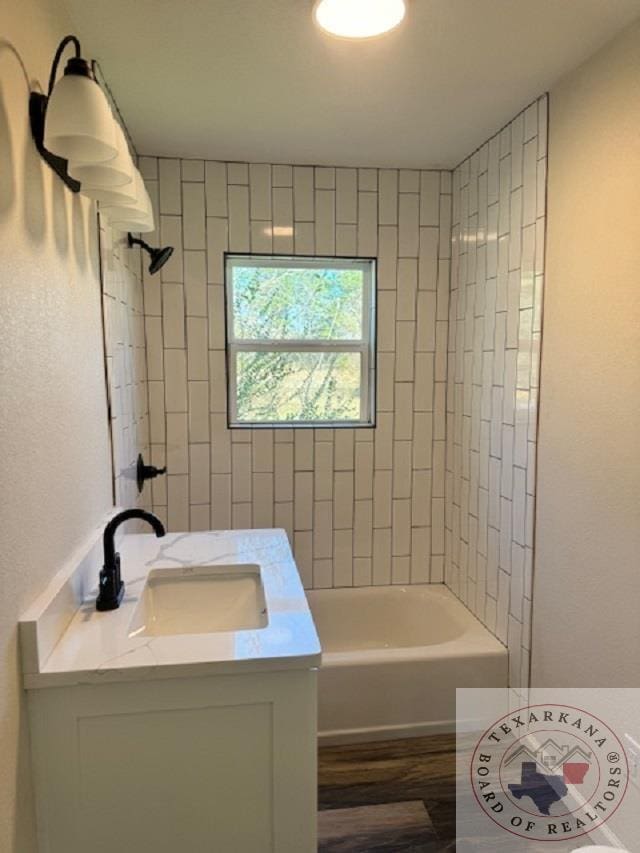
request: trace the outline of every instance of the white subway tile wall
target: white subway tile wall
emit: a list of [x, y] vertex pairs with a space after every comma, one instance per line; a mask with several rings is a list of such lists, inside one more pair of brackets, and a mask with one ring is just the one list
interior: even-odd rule
[[[445, 412], [451, 217], [451, 176], [449, 172], [286, 166], [140, 157], [140, 167], [154, 204], [161, 232], [148, 238], [175, 246], [174, 256], [155, 278], [144, 277], [151, 455], [154, 464], [168, 464], [168, 478], [152, 481], [152, 507], [172, 530], [280, 526], [287, 531], [306, 587], [323, 587], [416, 582], [444, 582]], [[224, 251], [266, 253], [378, 257], [378, 408], [376, 429], [227, 430], [224, 315]]]
[[[113, 461], [116, 505], [124, 507], [140, 506], [151, 509], [151, 496], [147, 489], [142, 495], [138, 494], [135, 475], [138, 452], [142, 453], [146, 462], [150, 462], [149, 427], [149, 398], [147, 388], [147, 362], [145, 354], [145, 325], [140, 250], [126, 247], [126, 234], [113, 232], [100, 221], [100, 236], [106, 363], [110, 410]], [[160, 324], [147, 329], [147, 337], [161, 338]], [[150, 376], [158, 375], [162, 365], [149, 364]]]
[[532, 584], [536, 438], [546, 202], [547, 96], [531, 104], [506, 127], [463, 162], [453, 173], [453, 224], [448, 338], [445, 583], [508, 648], [511, 687], [528, 686]]

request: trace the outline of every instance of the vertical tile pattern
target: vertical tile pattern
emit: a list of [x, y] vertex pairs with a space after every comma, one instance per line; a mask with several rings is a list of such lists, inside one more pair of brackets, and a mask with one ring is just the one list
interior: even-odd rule
[[[155, 391], [164, 385], [161, 318], [152, 314], [145, 320], [143, 304], [143, 289], [140, 250], [127, 248], [124, 234], [114, 232], [101, 220], [100, 228], [101, 259], [106, 358], [116, 505], [126, 507], [139, 506], [151, 508], [151, 490], [148, 486], [139, 496], [134, 475], [137, 455], [142, 453], [146, 461], [150, 462], [150, 401], [147, 384], [149, 365]], [[154, 392], [154, 415], [158, 415], [163, 406]], [[145, 349], [145, 333], [148, 340], [148, 355]]]
[[[145, 284], [146, 323], [152, 458], [168, 462], [167, 482], [153, 489], [153, 506], [174, 529], [211, 527], [280, 526], [287, 530], [305, 586], [316, 587], [443, 581], [445, 405], [451, 221], [451, 180], [448, 172], [288, 166], [144, 158], [148, 185], [164, 230], [180, 248], [168, 269]], [[227, 415], [224, 315], [224, 251], [359, 256], [378, 258], [378, 408], [376, 429], [228, 430]]]
[[525, 111], [454, 170], [451, 281], [448, 337], [445, 547], [446, 551], [445, 582], [509, 649], [511, 686], [528, 686], [532, 583], [536, 434], [546, 198], [546, 126], [547, 100], [545, 95]]

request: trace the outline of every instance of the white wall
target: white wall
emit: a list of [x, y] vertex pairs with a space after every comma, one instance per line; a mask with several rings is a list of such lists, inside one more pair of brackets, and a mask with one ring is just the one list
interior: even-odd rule
[[539, 444], [539, 466], [533, 634], [533, 683], [542, 686], [640, 686], [640, 23], [635, 24], [551, 90], [550, 101], [547, 269], [545, 293]]
[[33, 853], [35, 846], [26, 723], [18, 662], [16, 620], [89, 530], [99, 524], [111, 505], [111, 473], [108, 446], [95, 220], [89, 202], [69, 193], [37, 155], [28, 130], [28, 93], [31, 86], [46, 87], [51, 62], [58, 40], [72, 28], [58, 5], [40, 0], [0, 0], [0, 363], [0, 451], [2, 487], [0, 501], [0, 848], [5, 853]]
[[511, 687], [527, 686], [529, 678], [530, 620], [531, 613], [536, 436], [545, 232], [545, 188], [547, 157], [547, 97], [540, 97], [456, 168], [453, 177], [453, 213], [447, 411], [446, 583], [509, 649]]
[[[141, 168], [159, 211], [160, 233], [149, 238], [176, 246], [175, 254], [157, 276], [144, 278], [152, 455], [154, 464], [168, 464], [169, 477], [153, 481], [153, 508], [175, 530], [282, 526], [288, 531], [306, 587], [317, 587], [443, 581], [445, 394], [450, 238], [451, 174], [435, 171], [318, 168], [141, 157]], [[227, 430], [224, 344], [223, 251], [378, 257], [378, 384], [376, 429]]]

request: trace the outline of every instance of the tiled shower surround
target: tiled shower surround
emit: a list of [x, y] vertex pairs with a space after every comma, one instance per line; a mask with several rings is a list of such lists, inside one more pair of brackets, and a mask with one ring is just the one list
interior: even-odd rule
[[[153, 464], [168, 466], [169, 476], [152, 483], [153, 508], [173, 530], [280, 526], [288, 531], [306, 587], [442, 581], [444, 574], [444, 490], [446, 374], [451, 204], [450, 172], [337, 168], [213, 162], [141, 157], [140, 165], [159, 214], [160, 232], [148, 239], [175, 246], [175, 253], [159, 275], [144, 281], [151, 448]], [[227, 429], [224, 314], [224, 251], [378, 258], [377, 429], [287, 429], [231, 430]]]
[[460, 165], [453, 173], [452, 261], [448, 359], [446, 499], [446, 584], [509, 649], [511, 687], [528, 685], [532, 583], [536, 448], [546, 209], [547, 97], [536, 101]]
[[[103, 236], [108, 361], [111, 380], [117, 502], [130, 505], [138, 501], [131, 468], [139, 449], [170, 473], [148, 485], [142, 498], [174, 530], [279, 526], [287, 529], [306, 587], [445, 582], [478, 618], [509, 647], [511, 686], [527, 686], [529, 663], [537, 411], [545, 230], [547, 97], [533, 103], [452, 172], [287, 166], [141, 157], [140, 165], [155, 206], [158, 231], [146, 236], [151, 244], [174, 245], [174, 255], [157, 276], [149, 276], [142, 258], [148, 399], [144, 394], [145, 372], [138, 256]], [[377, 429], [227, 429], [223, 282], [225, 251], [328, 256], [375, 256], [378, 262]]]
[[126, 507], [137, 506], [150, 507], [150, 497], [148, 491], [139, 496], [136, 482], [135, 469], [138, 452], [147, 459], [149, 455], [149, 437], [147, 379], [142, 279], [139, 250], [130, 251], [125, 244], [126, 234], [112, 232], [110, 228], [100, 221], [100, 255], [107, 372], [115, 499], [116, 505]]

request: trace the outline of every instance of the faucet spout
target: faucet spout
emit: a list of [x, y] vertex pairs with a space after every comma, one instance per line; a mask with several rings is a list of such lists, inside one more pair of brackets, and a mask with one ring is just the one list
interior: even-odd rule
[[125, 587], [121, 577], [120, 556], [115, 549], [115, 533], [120, 524], [132, 519], [142, 519], [151, 525], [157, 537], [163, 537], [166, 532], [163, 523], [153, 514], [141, 509], [134, 508], [120, 512], [109, 521], [105, 528], [103, 537], [104, 557], [104, 564], [100, 573], [99, 592], [96, 602], [96, 610], [101, 611], [115, 610], [119, 607], [124, 595]]

